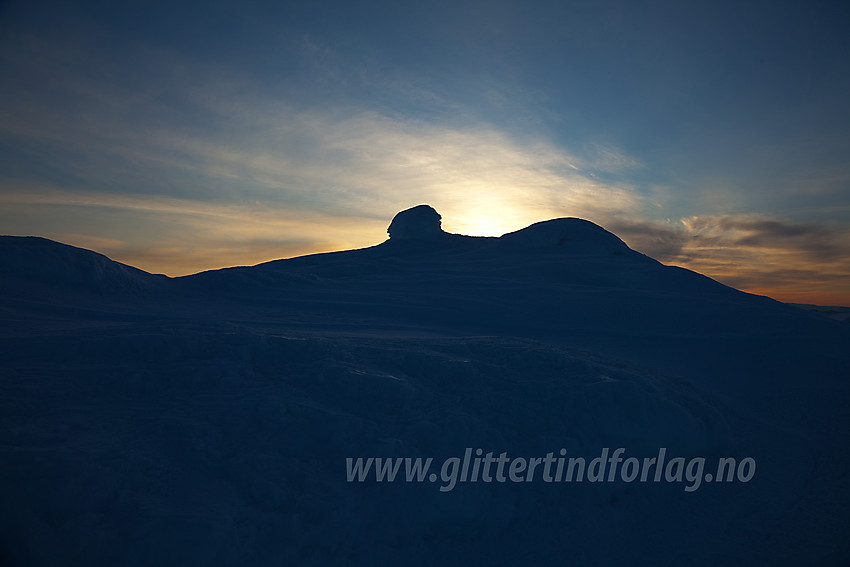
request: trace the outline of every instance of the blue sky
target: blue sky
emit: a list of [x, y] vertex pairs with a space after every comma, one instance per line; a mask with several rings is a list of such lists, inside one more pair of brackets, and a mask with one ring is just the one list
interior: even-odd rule
[[850, 304], [850, 44], [850, 8], [839, 2], [257, 2], [56, 2], [11, 0], [0, 6], [0, 233], [40, 235], [95, 250], [147, 270], [175, 275], [308, 253], [378, 244], [395, 212], [424, 202], [437, 208], [448, 231], [495, 236], [547, 218], [579, 215], [612, 230], [635, 248], [666, 262], [695, 269], [737, 287], [793, 301]]

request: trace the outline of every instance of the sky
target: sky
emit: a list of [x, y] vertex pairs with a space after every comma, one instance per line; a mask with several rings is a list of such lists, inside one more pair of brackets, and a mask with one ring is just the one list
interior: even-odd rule
[[737, 288], [793, 302], [850, 306], [850, 7], [844, 2], [688, 2], [487, 0], [360, 2], [82, 1], [0, 0], [0, 234], [41, 236], [93, 250], [148, 271], [172, 275], [381, 243], [394, 213], [425, 202], [440, 212], [447, 232], [495, 236], [555, 217], [584, 217], [619, 235], [632, 247], [663, 262], [696, 270]]

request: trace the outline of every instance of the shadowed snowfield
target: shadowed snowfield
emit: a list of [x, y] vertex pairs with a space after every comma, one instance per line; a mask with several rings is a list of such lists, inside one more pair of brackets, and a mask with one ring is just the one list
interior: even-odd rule
[[[398, 214], [389, 227], [390, 239], [372, 248], [314, 255], [175, 278], [152, 275], [91, 252], [39, 238], [0, 237], [2, 339], [0, 391], [0, 564], [5, 565], [623, 565], [848, 565], [850, 483], [850, 326], [824, 316], [730, 288], [691, 271], [667, 266], [628, 248], [618, 237], [587, 221], [571, 218], [546, 221], [495, 239], [446, 234], [434, 209], [422, 206]], [[346, 457], [434, 457], [436, 472], [445, 458], [462, 456], [466, 447], [533, 458], [566, 449], [568, 456], [597, 457], [603, 448], [625, 447], [627, 456], [652, 457], [664, 446], [670, 455], [706, 458], [707, 473], [721, 457], [753, 458], [758, 466], [751, 482], [704, 483], [689, 493], [681, 482], [466, 483], [441, 493], [438, 483], [347, 482]]]

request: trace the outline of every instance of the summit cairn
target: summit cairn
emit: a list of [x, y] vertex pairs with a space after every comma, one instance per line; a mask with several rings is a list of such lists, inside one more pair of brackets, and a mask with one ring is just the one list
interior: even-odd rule
[[441, 216], [435, 209], [428, 205], [424, 204], [399, 212], [392, 220], [387, 230], [391, 240], [417, 240], [435, 238], [445, 234], [441, 227]]

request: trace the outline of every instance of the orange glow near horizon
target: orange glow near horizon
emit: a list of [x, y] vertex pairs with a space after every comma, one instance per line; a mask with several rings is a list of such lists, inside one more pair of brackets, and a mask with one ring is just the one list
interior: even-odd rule
[[[147, 198], [90, 194], [68, 195], [43, 191], [7, 195], [2, 198], [4, 228], [10, 234], [39, 236], [102, 253], [112, 259], [154, 273], [178, 276], [234, 266], [243, 266], [304, 255], [373, 246], [383, 242], [393, 214], [365, 217], [330, 215], [306, 209], [206, 203], [170, 198]], [[828, 233], [824, 242], [828, 253], [816, 258], [810, 251], [811, 241], [752, 238], [756, 225], [751, 217], [706, 218], [680, 226], [621, 218], [581, 211], [582, 193], [570, 194], [576, 199], [567, 206], [552, 206], [544, 201], [509, 199], [510, 192], [487, 194], [482, 186], [471, 186], [463, 197], [428, 200], [442, 216], [444, 231], [475, 236], [500, 236], [542, 220], [567, 216], [582, 216], [612, 230], [635, 249], [669, 264], [688, 268], [736, 288], [786, 302], [846, 306], [850, 305], [847, 261], [841, 243], [843, 232]], [[385, 210], [401, 210], [420, 203], [408, 201], [407, 207], [383, 204]], [[665, 238], [679, 242], [679, 250], [665, 249]]]
[[[369, 231], [361, 234], [361, 240], [344, 240], [295, 245], [271, 244], [205, 248], [172, 247], [168, 248], [112, 248], [108, 246], [94, 250], [108, 256], [112, 259], [154, 273], [161, 273], [173, 277], [234, 266], [249, 266], [280, 259], [334, 251], [361, 248], [376, 245], [385, 240], [380, 232]], [[779, 282], [772, 278], [748, 271], [744, 268], [737, 272], [726, 269], [715, 272], [707, 265], [701, 268], [697, 262], [681, 264], [674, 262], [663, 262], [669, 265], [679, 265], [746, 292], [769, 297], [781, 302], [833, 306], [850, 306], [850, 292], [824, 282], [813, 282], [810, 287], [800, 282]], [[494, 229], [486, 235], [486, 224], [481, 224], [483, 230], [475, 236], [499, 236], [503, 234]], [[82, 247], [87, 247], [70, 239], [66, 243]]]

